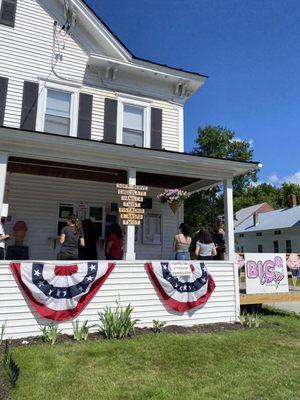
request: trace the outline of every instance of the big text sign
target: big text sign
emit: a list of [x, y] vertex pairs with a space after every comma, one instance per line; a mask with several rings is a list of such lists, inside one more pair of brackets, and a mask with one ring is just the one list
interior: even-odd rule
[[246, 294], [267, 293], [280, 293], [289, 291], [286, 261], [285, 254], [273, 253], [245, 253], [245, 267], [246, 289]]

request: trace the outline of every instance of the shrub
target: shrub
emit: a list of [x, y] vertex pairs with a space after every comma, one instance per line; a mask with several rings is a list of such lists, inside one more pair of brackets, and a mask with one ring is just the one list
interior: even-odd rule
[[80, 328], [79, 324], [79, 320], [77, 319], [76, 321], [72, 321], [73, 332], [73, 336], [76, 341], [80, 341], [82, 340], [86, 341], [88, 337], [90, 329], [96, 325], [88, 325], [88, 321], [86, 320]]
[[115, 338], [119, 339], [124, 338], [135, 332], [134, 327], [138, 320], [136, 319], [132, 320], [131, 315], [133, 309], [129, 304], [124, 311], [121, 305], [117, 301], [117, 306], [115, 310], [110, 307], [106, 307], [103, 312], [99, 313], [100, 325], [100, 331], [106, 338], [110, 339]]
[[42, 332], [42, 337], [45, 342], [48, 342], [52, 344], [50, 345], [54, 345], [56, 341], [58, 336], [61, 332], [61, 330], [59, 330], [57, 325], [51, 324], [50, 325], [42, 327], [40, 327], [40, 331]]
[[6, 340], [4, 358], [3, 356], [2, 364], [4, 373], [12, 387], [15, 387], [17, 381], [19, 377], [20, 369], [16, 363], [14, 361], [12, 357], [12, 354], [9, 348], [8, 340]]
[[157, 320], [154, 320], [152, 321], [153, 325], [153, 331], [156, 333], [161, 333], [161, 332], [163, 328], [166, 324], [166, 322]]
[[240, 322], [242, 326], [253, 327], [257, 328], [261, 325], [262, 321], [262, 316], [264, 315], [254, 311], [251, 313], [243, 312], [240, 316]]

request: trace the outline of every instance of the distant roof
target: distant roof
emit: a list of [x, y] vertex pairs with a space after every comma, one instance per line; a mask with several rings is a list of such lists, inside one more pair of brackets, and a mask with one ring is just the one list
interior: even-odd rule
[[258, 217], [258, 223], [255, 227], [253, 224], [253, 216], [251, 215], [244, 221], [240, 225], [236, 227], [235, 233], [244, 233], [251, 232], [268, 230], [285, 228], [296, 227], [300, 227], [300, 204], [299, 206], [287, 208], [271, 211], [260, 213]]
[[235, 213], [235, 224], [234, 222], [235, 227], [236, 227], [242, 223], [244, 221], [250, 216], [254, 214], [257, 211], [263, 206], [267, 204], [269, 204], [265, 202], [263, 203], [262, 203], [251, 206], [241, 209]]

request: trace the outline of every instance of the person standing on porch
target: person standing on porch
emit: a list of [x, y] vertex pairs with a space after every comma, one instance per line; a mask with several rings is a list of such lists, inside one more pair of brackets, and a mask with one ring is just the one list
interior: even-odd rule
[[195, 254], [198, 260], [212, 260], [214, 256], [218, 255], [217, 254], [217, 251], [212, 239], [212, 238], [208, 230], [204, 229], [201, 229], [198, 235], [198, 239], [196, 245]]
[[190, 260], [190, 257], [189, 248], [191, 244], [192, 239], [189, 233], [189, 228], [188, 224], [185, 223], [181, 223], [179, 227], [180, 233], [176, 235], [175, 235], [173, 243], [173, 250], [175, 253], [175, 259], [178, 260]]
[[8, 235], [6, 235], [4, 229], [3, 224], [5, 223], [5, 219], [3, 218], [1, 218], [0, 227], [0, 260], [4, 260], [5, 256], [5, 241], [9, 239], [11, 237]]
[[107, 260], [121, 260], [123, 257], [123, 235], [122, 230], [119, 224], [117, 223], [113, 223], [110, 228], [110, 231], [106, 240], [105, 251], [105, 255]]
[[215, 260], [222, 260], [224, 259], [225, 251], [225, 233], [222, 224], [220, 220], [217, 220], [214, 224], [212, 238], [216, 248], [217, 252], [217, 253], [214, 257]]
[[85, 245], [85, 243], [82, 229], [81, 224], [77, 217], [72, 215], [67, 218], [67, 225], [62, 230], [60, 238], [61, 248], [57, 258], [60, 260], [78, 260], [78, 245], [83, 246]]

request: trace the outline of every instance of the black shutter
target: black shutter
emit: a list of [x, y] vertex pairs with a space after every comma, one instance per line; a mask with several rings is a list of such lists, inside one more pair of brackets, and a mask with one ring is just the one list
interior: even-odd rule
[[8, 82], [8, 78], [0, 77], [0, 126], [2, 126], [4, 122], [5, 109], [6, 103], [7, 92]]
[[162, 149], [162, 109], [155, 108], [151, 108], [151, 148], [156, 149]]
[[9, 26], [14, 27], [15, 23], [16, 8], [17, 4], [17, 0], [2, 0], [1, 8], [0, 13], [0, 24], [6, 25]]
[[104, 119], [104, 135], [103, 140], [107, 142], [114, 143], [116, 143], [117, 129], [117, 107], [118, 105], [117, 100], [105, 98]]
[[88, 94], [82, 93], [80, 93], [79, 100], [78, 124], [77, 137], [87, 139], [91, 139], [91, 128], [92, 114], [93, 96]]
[[20, 129], [35, 130], [36, 124], [37, 105], [38, 101], [39, 84], [34, 82], [24, 81], [23, 92], [22, 109]]

